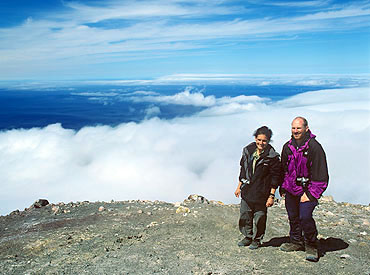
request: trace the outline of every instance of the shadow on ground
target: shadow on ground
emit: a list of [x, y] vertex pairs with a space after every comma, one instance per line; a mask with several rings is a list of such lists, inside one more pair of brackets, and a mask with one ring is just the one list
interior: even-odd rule
[[349, 244], [342, 240], [343, 239], [330, 237], [325, 239], [320, 239], [320, 249], [323, 254], [327, 253], [325, 252], [329, 252], [336, 251], [346, 249], [349, 245]]
[[[323, 239], [323, 238], [319, 240], [320, 245], [320, 249], [321, 255], [325, 255], [326, 252], [329, 252], [336, 251], [345, 249], [350, 245], [341, 239], [339, 238], [328, 237], [330, 238]], [[268, 241], [263, 243], [260, 247], [280, 247], [283, 243], [287, 243], [289, 242], [289, 238], [290, 237], [287, 236], [283, 237], [279, 237], [273, 238]]]
[[279, 247], [284, 243], [288, 243], [290, 239], [289, 236], [285, 236], [287, 237], [279, 237], [273, 238], [266, 242], [263, 242], [261, 246], [262, 247]]

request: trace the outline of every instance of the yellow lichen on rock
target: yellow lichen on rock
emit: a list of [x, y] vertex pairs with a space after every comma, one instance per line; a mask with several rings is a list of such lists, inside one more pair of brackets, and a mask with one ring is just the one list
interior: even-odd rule
[[187, 207], [181, 206], [177, 208], [176, 212], [177, 214], [182, 213], [182, 214], [186, 213], [190, 213], [190, 209]]

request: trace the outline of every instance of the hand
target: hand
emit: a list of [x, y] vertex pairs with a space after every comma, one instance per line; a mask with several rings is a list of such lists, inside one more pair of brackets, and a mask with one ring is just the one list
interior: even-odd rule
[[270, 207], [273, 206], [274, 202], [274, 198], [273, 197], [269, 197], [267, 200], [266, 205], [266, 207]]
[[300, 202], [303, 202], [301, 203], [305, 202], [310, 201], [310, 200], [306, 194], [307, 193], [303, 193], [303, 194], [300, 199]]
[[236, 191], [234, 193], [237, 198], [239, 198], [241, 191], [240, 187], [237, 187]]

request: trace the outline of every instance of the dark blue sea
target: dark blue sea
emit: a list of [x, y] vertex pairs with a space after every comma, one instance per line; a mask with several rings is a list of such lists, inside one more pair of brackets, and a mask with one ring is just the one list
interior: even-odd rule
[[193, 85], [190, 89], [188, 85], [144, 85], [140, 86], [94, 85], [79, 85], [74, 87], [69, 86], [46, 88], [20, 88], [14, 87], [10, 88], [4, 87], [0, 88], [0, 130], [40, 127], [44, 127], [50, 124], [59, 123], [65, 128], [78, 130], [85, 126], [107, 125], [115, 126], [121, 123], [132, 122], [140, 122], [149, 116], [144, 110], [154, 106], [160, 106], [160, 111], [155, 115], [162, 119], [171, 119], [177, 117], [191, 116], [207, 107], [202, 106], [173, 104], [169, 103], [134, 101], [129, 95], [143, 96], [152, 94], [166, 96], [174, 95], [188, 90], [192, 93], [202, 93], [205, 97], [213, 95], [217, 98], [226, 97], [235, 97], [241, 95], [249, 96], [254, 95], [269, 99], [274, 102], [303, 92], [330, 88], [328, 87], [286, 86], [277, 86], [215, 85]]

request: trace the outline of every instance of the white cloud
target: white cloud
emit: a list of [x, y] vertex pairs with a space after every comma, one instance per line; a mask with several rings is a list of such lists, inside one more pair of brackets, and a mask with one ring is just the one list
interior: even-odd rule
[[71, 95], [85, 96], [90, 97], [90, 96], [97, 97], [114, 97], [120, 94], [113, 92], [80, 92], [78, 93], [71, 93]]
[[[363, 103], [369, 103], [370, 99], [369, 87], [364, 87], [362, 88], [342, 89], [322, 90], [309, 92], [302, 94], [293, 96], [283, 100], [277, 103], [277, 105], [287, 107], [310, 106], [326, 106], [327, 104], [342, 103], [348, 103], [347, 107], [353, 106], [350, 103], [358, 104]], [[357, 105], [358, 108], [361, 105]]]
[[171, 95], [165, 96], [157, 94], [148, 96], [133, 96], [126, 98], [122, 97], [123, 100], [130, 100], [134, 102], [149, 102], [161, 104], [187, 105], [203, 107], [210, 107], [201, 113], [203, 115], [208, 115], [212, 113], [219, 112], [223, 114], [229, 113], [233, 110], [241, 108], [241, 110], [250, 110], [255, 108], [256, 103], [262, 103], [259, 105], [262, 105], [269, 102], [269, 99], [256, 96], [248, 96], [242, 95], [234, 97], [225, 96], [217, 99], [214, 95], [206, 96], [203, 95], [202, 91], [196, 91], [192, 92], [193, 87], [187, 86], [184, 91]]
[[305, 15], [301, 17], [297, 17], [296, 20], [302, 20], [306, 21], [313, 20], [321, 20], [334, 19], [352, 17], [366, 16], [370, 15], [370, 8], [367, 6], [350, 6], [345, 8], [339, 7], [334, 10], [330, 10], [322, 12], [317, 12], [319, 13]]
[[327, 1], [322, 1], [318, 0], [320, 1], [299, 1], [281, 2], [276, 1], [264, 2], [264, 4], [265, 4], [277, 6], [290, 7], [313, 7], [315, 8], [328, 5], [331, 2]]
[[161, 112], [160, 108], [157, 106], [152, 106], [146, 109], [145, 110], [145, 118], [147, 119], [158, 116], [158, 115], [162, 113]]
[[130, 97], [129, 99], [136, 102], [149, 102], [167, 104], [187, 105], [200, 106], [210, 106], [215, 105], [217, 99], [213, 96], [205, 96], [200, 92], [196, 92], [192, 93], [190, 92], [192, 88], [188, 87], [182, 92], [173, 95], [165, 96], [160, 95], [156, 96], [148, 96], [134, 97]]
[[[280, 152], [283, 143], [290, 138], [290, 122], [297, 115], [305, 116], [309, 121], [311, 129], [325, 149], [329, 163], [330, 181], [326, 195], [333, 195], [336, 200], [365, 204], [369, 203], [370, 187], [368, 183], [370, 160], [370, 111], [369, 98], [362, 89], [343, 89], [301, 94], [289, 99], [267, 105], [257, 100], [250, 102], [243, 99], [230, 99], [207, 109], [214, 111], [206, 116], [201, 114], [190, 117], [168, 120], [152, 119], [137, 123], [122, 124], [114, 128], [106, 126], [88, 127], [75, 131], [64, 129], [58, 124], [39, 129], [0, 131], [0, 181], [2, 185], [0, 193], [0, 213], [5, 214], [17, 208], [21, 209], [30, 205], [38, 198], [46, 198], [53, 202], [63, 201], [144, 199], [172, 201], [182, 200], [191, 193], [199, 193], [209, 198], [235, 204], [239, 201], [232, 195], [236, 186], [242, 147], [253, 140], [252, 135], [254, 130], [261, 125], [268, 125], [274, 131], [273, 146]], [[332, 108], [332, 103], [352, 106], [341, 110]], [[151, 116], [161, 111], [154, 107], [147, 110]], [[352, 165], [347, 161], [355, 156], [355, 164]], [[238, 112], [222, 110], [237, 108]]]
[[219, 83], [223, 84], [226, 83], [233, 83], [257, 85], [263, 86], [274, 85], [287, 85], [310, 86], [329, 86], [334, 87], [341, 86], [339, 87], [367, 86], [370, 84], [369, 79], [369, 74], [354, 74], [352, 75], [348, 74], [344, 75], [336, 74], [319, 74], [315, 75], [311, 74], [310, 75], [298, 74], [277, 74], [273, 75], [269, 74], [175, 74], [160, 77], [152, 81], [154, 83]]

